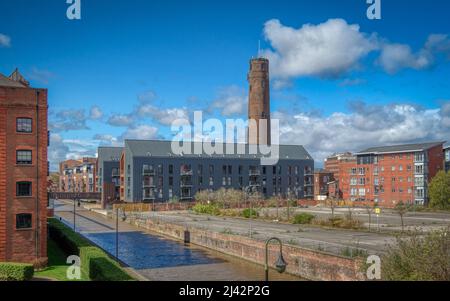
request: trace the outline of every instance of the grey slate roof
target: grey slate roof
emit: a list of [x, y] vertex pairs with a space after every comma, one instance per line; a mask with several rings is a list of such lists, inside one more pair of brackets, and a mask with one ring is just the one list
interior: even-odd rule
[[98, 159], [102, 161], [116, 161], [120, 159], [122, 151], [123, 151], [123, 147], [99, 147], [98, 150]]
[[405, 152], [424, 151], [436, 146], [441, 145], [442, 145], [446, 142], [431, 142], [429, 143], [412, 144], [391, 146], [375, 147], [369, 148], [365, 150], [358, 152], [357, 155], [370, 154], [381, 154], [396, 153]]
[[[180, 157], [180, 155], [176, 155], [172, 152], [171, 141], [147, 140], [125, 140], [125, 147], [136, 157]], [[245, 149], [244, 154], [237, 154], [236, 145], [238, 144], [227, 144], [219, 143], [218, 145], [223, 151], [224, 155], [218, 154], [209, 155], [203, 152], [203, 155], [194, 154], [194, 144], [201, 147], [203, 143], [193, 142], [191, 146], [192, 150], [190, 154], [185, 154], [182, 156], [187, 158], [210, 157], [214, 158], [245, 159], [254, 159], [264, 157], [260, 154], [250, 154], [248, 145], [243, 144], [239, 144], [240, 146], [244, 145]], [[280, 145], [279, 150], [279, 159], [306, 160], [313, 160], [310, 154], [306, 151], [304, 147], [299, 145]], [[235, 150], [233, 154], [225, 154], [226, 146], [231, 146]]]

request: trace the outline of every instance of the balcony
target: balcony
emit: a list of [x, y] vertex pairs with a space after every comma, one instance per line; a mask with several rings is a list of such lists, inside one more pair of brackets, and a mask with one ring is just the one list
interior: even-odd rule
[[144, 177], [146, 175], [155, 175], [155, 170], [153, 169], [144, 169], [143, 172]]
[[181, 176], [191, 176], [193, 175], [193, 171], [191, 170], [181, 170], [180, 173]]
[[113, 171], [111, 176], [114, 178], [116, 177], [120, 177], [120, 175], [119, 171]]
[[192, 181], [181, 181], [180, 186], [183, 187], [192, 187], [193, 185]]
[[252, 187], [258, 187], [262, 185], [258, 182], [256, 181], [249, 181], [249, 186]]
[[261, 175], [261, 171], [259, 170], [253, 169], [255, 170], [249, 170], [249, 176], [259, 176]]
[[151, 188], [156, 187], [154, 182], [150, 181], [143, 181], [143, 187], [146, 188]]

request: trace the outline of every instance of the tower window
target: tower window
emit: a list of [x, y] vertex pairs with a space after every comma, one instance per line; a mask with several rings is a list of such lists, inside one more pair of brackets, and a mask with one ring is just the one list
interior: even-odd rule
[[16, 217], [16, 229], [31, 229], [32, 227], [32, 215], [30, 214], [17, 214]]
[[30, 150], [17, 150], [16, 153], [16, 164], [25, 165], [31, 165], [32, 163], [32, 151]]
[[16, 131], [22, 133], [31, 133], [32, 131], [32, 119], [30, 118], [17, 118], [16, 123]]
[[30, 182], [17, 182], [16, 187], [16, 196], [32, 196], [32, 183]]

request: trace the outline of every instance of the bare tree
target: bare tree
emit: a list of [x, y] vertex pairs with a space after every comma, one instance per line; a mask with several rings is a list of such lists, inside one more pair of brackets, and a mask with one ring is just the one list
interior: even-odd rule
[[395, 207], [395, 210], [400, 217], [401, 222], [402, 232], [404, 232], [404, 216], [409, 210], [409, 206], [404, 204], [401, 200]]

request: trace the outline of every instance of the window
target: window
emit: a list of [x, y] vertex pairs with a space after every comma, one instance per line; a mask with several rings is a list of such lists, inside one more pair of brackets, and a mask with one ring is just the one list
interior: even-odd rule
[[32, 163], [32, 151], [30, 150], [17, 150], [16, 153], [16, 164], [27, 165], [31, 165]]
[[16, 196], [32, 196], [32, 183], [30, 182], [17, 182], [16, 187]]
[[173, 174], [173, 172], [174, 168], [172, 164], [170, 165], [169, 166], [169, 174]]
[[32, 215], [30, 214], [17, 214], [16, 217], [16, 229], [31, 229], [32, 227]]
[[16, 122], [17, 132], [24, 133], [31, 133], [32, 131], [32, 119], [28, 118], [17, 118]]

